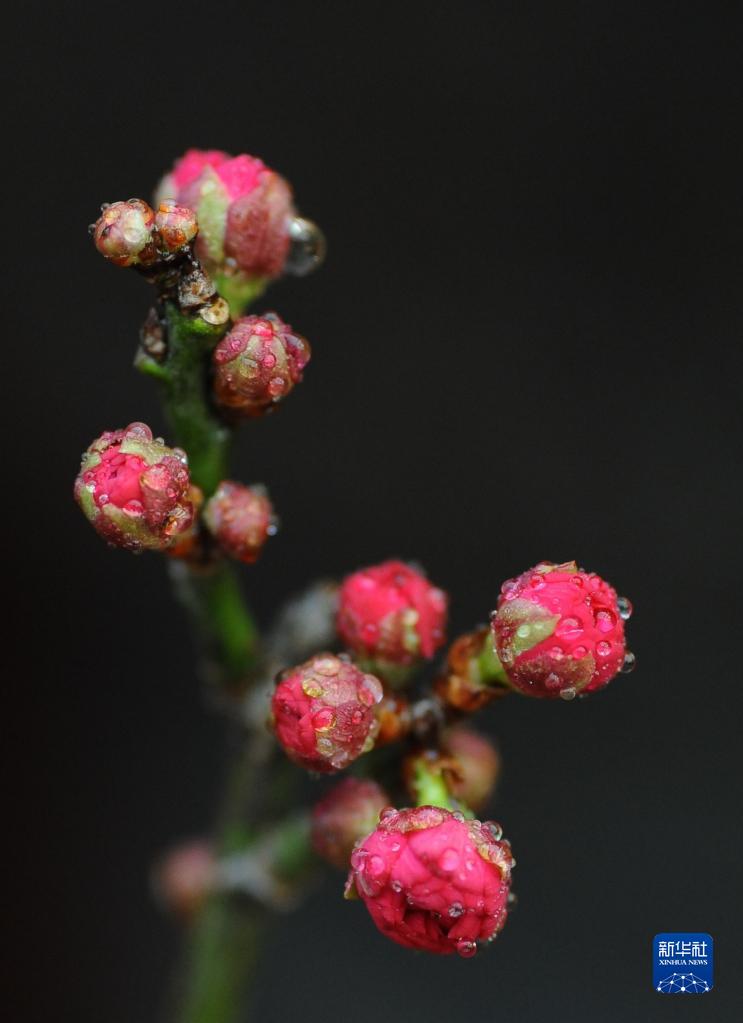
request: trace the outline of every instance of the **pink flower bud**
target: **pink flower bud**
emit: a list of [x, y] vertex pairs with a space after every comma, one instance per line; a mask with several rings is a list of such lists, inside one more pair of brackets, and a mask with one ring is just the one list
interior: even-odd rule
[[511, 872], [514, 862], [509, 843], [501, 838], [501, 828], [492, 822], [482, 823], [438, 807], [424, 806], [415, 809], [383, 810], [377, 828], [353, 851], [346, 893], [348, 898], [356, 894], [363, 900], [380, 932], [401, 945], [438, 954], [458, 953], [469, 958], [477, 952], [477, 943], [491, 941], [505, 924]]
[[431, 584], [422, 573], [399, 561], [389, 561], [382, 564], [357, 571], [345, 579], [340, 590], [337, 628], [342, 641], [358, 655], [370, 661], [400, 665], [410, 665], [421, 657], [430, 658], [444, 641], [447, 604], [446, 594]]
[[159, 235], [159, 248], [166, 253], [174, 253], [188, 245], [196, 236], [198, 231], [197, 217], [191, 209], [171, 202], [161, 202], [155, 216], [155, 225]]
[[186, 921], [192, 919], [201, 908], [213, 887], [215, 879], [215, 860], [210, 843], [202, 839], [197, 839], [178, 846], [168, 851], [156, 865], [153, 874], [153, 884], [156, 896], [167, 908]]
[[276, 522], [271, 502], [262, 487], [249, 487], [230, 481], [222, 481], [206, 505], [203, 516], [204, 522], [223, 550], [232, 557], [246, 563], [252, 563], [256, 561], [268, 537], [276, 532]]
[[272, 722], [276, 736], [290, 758], [308, 770], [319, 773], [332, 773], [346, 767], [360, 755], [372, 748], [378, 726], [373, 707], [381, 701], [383, 692], [380, 682], [372, 675], [366, 674], [350, 662], [331, 654], [323, 653], [281, 674], [272, 699]]
[[372, 780], [349, 777], [336, 784], [314, 807], [311, 816], [311, 837], [313, 846], [318, 854], [333, 865], [342, 869], [348, 869], [350, 855], [357, 841], [370, 833], [376, 827], [381, 810], [390, 802], [379, 785]]
[[289, 184], [259, 159], [248, 155], [231, 156], [219, 150], [190, 150], [175, 163], [173, 170], [160, 182], [156, 199], [174, 201], [195, 211], [200, 227], [195, 251], [209, 272], [255, 278], [272, 278], [281, 274], [289, 251], [291, 221], [295, 213]]
[[121, 201], [105, 206], [101, 215], [92, 228], [94, 242], [99, 252], [108, 260], [118, 266], [149, 265], [157, 259], [158, 255], [154, 236], [155, 214], [148, 204], [139, 199], [132, 199], [125, 202]]
[[525, 694], [541, 697], [572, 699], [579, 692], [590, 692], [603, 687], [634, 658], [626, 653], [623, 616], [627, 603], [620, 603], [615, 590], [596, 574], [579, 570], [573, 562], [558, 565], [544, 561], [515, 579], [505, 582], [491, 623], [496, 650], [511, 685]]
[[454, 798], [474, 810], [479, 810], [486, 804], [494, 789], [500, 772], [501, 762], [500, 755], [489, 739], [466, 727], [458, 726], [445, 733], [443, 744], [450, 757], [450, 761], [446, 776], [447, 787]]
[[215, 395], [219, 404], [241, 416], [252, 417], [261, 415], [289, 394], [296, 383], [302, 379], [302, 373], [310, 358], [310, 347], [306, 340], [293, 332], [276, 314], [270, 313], [263, 316], [250, 315], [237, 320], [233, 327], [218, 344], [213, 354]]
[[81, 468], [74, 485], [74, 496], [86, 516], [99, 534], [112, 545], [135, 551], [146, 549], [165, 550], [189, 529], [194, 515], [194, 500], [198, 497], [191, 485], [185, 452], [165, 446], [161, 439], [154, 440], [150, 429], [142, 423], [133, 423], [123, 430], [108, 431], [91, 444], [83, 456]]

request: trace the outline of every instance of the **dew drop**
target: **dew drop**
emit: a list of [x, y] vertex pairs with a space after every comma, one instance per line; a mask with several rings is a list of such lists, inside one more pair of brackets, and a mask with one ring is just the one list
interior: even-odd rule
[[628, 620], [632, 615], [633, 611], [633, 606], [630, 600], [625, 597], [621, 596], [617, 598], [617, 605], [620, 616], [624, 621]]
[[379, 877], [384, 873], [386, 868], [384, 859], [380, 856], [372, 855], [367, 862], [365, 866], [366, 871], [373, 877]]
[[399, 893], [402, 891], [402, 883], [398, 880], [391, 880], [390, 887], [394, 893]]
[[462, 916], [464, 912], [464, 906], [459, 902], [453, 902], [449, 907], [448, 911], [448, 915], [453, 918], [456, 919]]
[[568, 687], [560, 692], [560, 698], [566, 701], [570, 701], [574, 699], [577, 694], [577, 690], [573, 687]]
[[605, 641], [599, 641], [596, 646], [596, 650], [597, 654], [601, 657], [607, 657], [611, 652], [611, 644]]
[[600, 610], [596, 616], [596, 624], [599, 631], [603, 633], [609, 633], [615, 626], [615, 619], [613, 613], [607, 610]]
[[380, 821], [383, 821], [395, 815], [397, 812], [395, 808], [391, 806], [387, 806], [380, 811], [379, 818]]
[[456, 950], [459, 955], [464, 958], [471, 958], [477, 953], [477, 946], [475, 942], [469, 941], [461, 938], [456, 944]]
[[333, 711], [328, 708], [323, 708], [313, 715], [312, 720], [313, 727], [317, 730], [326, 730], [332, 727], [335, 722], [335, 717]]
[[460, 859], [458, 853], [453, 849], [446, 849], [441, 855], [438, 860], [438, 864], [441, 870], [448, 872], [454, 871], [459, 865]]
[[501, 839], [503, 834], [503, 830], [499, 823], [492, 821], [487, 821], [484, 825], [490, 832], [493, 838], [497, 841]]
[[286, 271], [296, 276], [304, 276], [316, 269], [324, 261], [326, 250], [326, 242], [322, 231], [314, 222], [302, 217], [293, 217], [289, 224], [290, 247], [285, 266]]
[[624, 661], [620, 669], [621, 673], [627, 674], [633, 671], [636, 666], [636, 657], [631, 651], [627, 651], [624, 658]]
[[556, 635], [570, 639], [577, 638], [583, 631], [581, 624], [578, 619], [571, 617], [567, 617], [561, 621], [556, 631]]

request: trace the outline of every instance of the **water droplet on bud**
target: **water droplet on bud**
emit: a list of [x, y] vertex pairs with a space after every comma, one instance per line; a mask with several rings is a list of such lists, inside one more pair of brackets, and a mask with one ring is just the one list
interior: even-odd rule
[[631, 602], [628, 598], [620, 596], [617, 600], [617, 605], [619, 612], [621, 618], [626, 621], [630, 618], [633, 612], [633, 606]]
[[621, 673], [627, 674], [633, 671], [636, 666], [636, 657], [631, 651], [627, 651], [624, 658], [624, 661], [620, 670]]
[[477, 946], [475, 942], [464, 940], [466, 939], [460, 939], [456, 944], [456, 950], [459, 955], [465, 958], [471, 958], [477, 953]]
[[577, 694], [577, 690], [573, 687], [568, 687], [560, 692], [560, 698], [567, 701], [571, 701], [575, 698]]
[[326, 250], [326, 242], [322, 231], [315, 223], [302, 217], [294, 217], [290, 222], [289, 227], [290, 247], [285, 266], [287, 272], [296, 276], [304, 276], [316, 269], [324, 261]]

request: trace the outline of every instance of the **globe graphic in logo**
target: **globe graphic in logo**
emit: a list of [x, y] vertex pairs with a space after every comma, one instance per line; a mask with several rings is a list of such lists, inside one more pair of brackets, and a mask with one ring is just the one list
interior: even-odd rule
[[704, 993], [710, 990], [708, 982], [692, 973], [675, 973], [659, 981], [657, 987], [657, 991], [668, 994], [685, 993]]

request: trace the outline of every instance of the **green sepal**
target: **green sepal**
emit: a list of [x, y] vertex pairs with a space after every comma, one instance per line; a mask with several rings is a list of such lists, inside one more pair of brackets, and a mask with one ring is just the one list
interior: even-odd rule
[[241, 316], [254, 301], [264, 293], [269, 279], [261, 277], [249, 277], [240, 273], [231, 274], [215, 272], [212, 277], [219, 293], [228, 303], [233, 320]]

